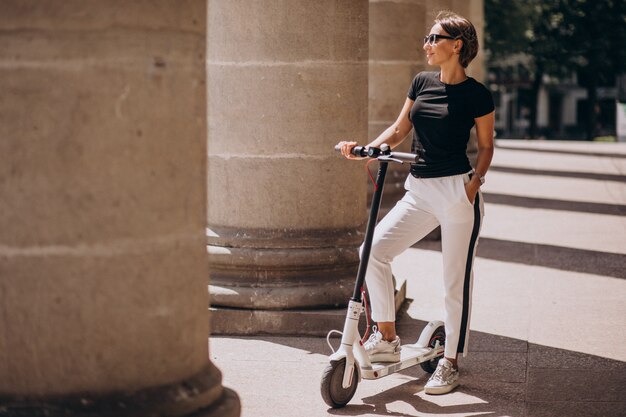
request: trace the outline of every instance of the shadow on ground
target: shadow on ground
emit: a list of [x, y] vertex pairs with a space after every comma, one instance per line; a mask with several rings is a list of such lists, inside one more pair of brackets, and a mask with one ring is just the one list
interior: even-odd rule
[[[339, 409], [328, 409], [328, 414], [351, 416], [371, 415], [392, 416], [416, 416], [431, 415], [464, 416], [485, 415], [519, 417], [534, 416], [626, 416], [626, 363], [597, 356], [534, 344], [521, 340], [480, 332], [472, 331], [470, 339], [470, 355], [459, 360], [462, 371], [462, 385], [452, 394], [444, 396], [428, 396], [423, 393], [423, 387], [429, 376], [418, 366], [399, 372], [404, 382], [392, 386], [387, 389], [376, 389], [377, 384], [382, 387], [382, 380], [370, 381], [362, 380], [351, 404]], [[258, 336], [254, 340], [262, 340], [317, 354], [327, 355], [331, 353], [324, 338], [270, 337]], [[404, 343], [414, 343], [426, 322], [411, 318], [406, 312], [411, 304], [408, 299], [398, 316], [397, 330]], [[324, 366], [320, 366], [319, 375], [310, 376], [321, 378]], [[334, 338], [330, 340], [336, 347], [340, 339]]]

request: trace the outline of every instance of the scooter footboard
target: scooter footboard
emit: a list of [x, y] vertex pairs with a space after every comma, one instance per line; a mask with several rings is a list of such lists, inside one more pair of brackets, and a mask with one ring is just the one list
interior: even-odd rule
[[388, 375], [399, 371], [433, 359], [439, 356], [443, 353], [443, 349], [420, 348], [413, 345], [402, 346], [401, 354], [401, 358], [399, 362], [389, 363], [375, 363], [369, 368], [361, 367], [361, 374], [362, 378], [367, 380], [372, 379], [378, 379]]

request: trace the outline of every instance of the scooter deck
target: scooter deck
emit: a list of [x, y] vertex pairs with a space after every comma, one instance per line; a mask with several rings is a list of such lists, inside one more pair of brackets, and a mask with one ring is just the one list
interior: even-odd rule
[[387, 362], [373, 362], [371, 368], [361, 368], [361, 377], [364, 379], [378, 379], [388, 375], [421, 363], [429, 361], [443, 355], [444, 351], [444, 347], [442, 346], [435, 349], [428, 347], [417, 347], [414, 345], [403, 345], [401, 351], [401, 357], [399, 362], [385, 363]]

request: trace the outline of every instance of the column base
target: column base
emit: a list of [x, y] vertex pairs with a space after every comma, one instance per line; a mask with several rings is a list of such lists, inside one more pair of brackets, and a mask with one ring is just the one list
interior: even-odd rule
[[[219, 307], [210, 307], [210, 331], [212, 335], [270, 335], [326, 336], [329, 330], [333, 329], [342, 330], [345, 318], [346, 308], [334, 309], [286, 310], [260, 310]], [[406, 282], [403, 282], [395, 292], [395, 307], [397, 313], [406, 299]], [[362, 334], [366, 325], [366, 319], [359, 322]]]
[[238, 417], [240, 413], [240, 404], [237, 395], [234, 391], [223, 388], [221, 384], [221, 372], [210, 362], [206, 367], [196, 374], [184, 380], [167, 385], [142, 389], [135, 391], [103, 393], [80, 393], [64, 396], [41, 397], [19, 396], [4, 396], [0, 393], [0, 416], [27, 417], [87, 416], [92, 417], [151, 417], [155, 416], [170, 417]]
[[241, 414], [241, 405], [240, 400], [235, 391], [225, 388], [224, 387], [224, 392], [220, 400], [208, 408], [200, 410], [186, 417], [239, 417]]

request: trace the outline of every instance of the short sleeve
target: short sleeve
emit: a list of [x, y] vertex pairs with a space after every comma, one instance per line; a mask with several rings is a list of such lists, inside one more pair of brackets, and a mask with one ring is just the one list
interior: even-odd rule
[[478, 84], [478, 90], [476, 96], [476, 100], [474, 108], [474, 118], [478, 118], [486, 115], [492, 112], [495, 108], [493, 98], [491, 93], [483, 84]]
[[415, 101], [419, 92], [421, 88], [420, 76], [421, 72], [414, 77], [414, 78], [408, 91], [407, 97], [413, 101]]

